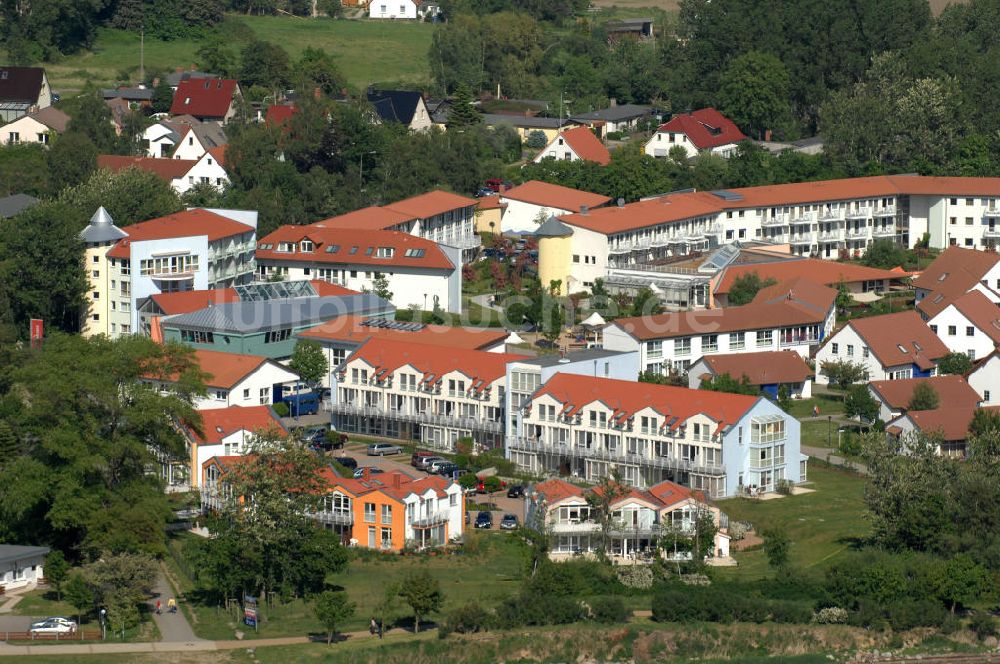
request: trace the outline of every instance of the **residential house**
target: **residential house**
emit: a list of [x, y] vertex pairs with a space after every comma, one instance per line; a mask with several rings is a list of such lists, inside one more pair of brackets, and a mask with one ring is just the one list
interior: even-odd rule
[[951, 351], [966, 354], [973, 360], [991, 355], [1000, 345], [1000, 305], [992, 301], [980, 290], [974, 289], [955, 299], [942, 310], [928, 321], [929, 327]]
[[920, 385], [930, 386], [938, 396], [938, 409], [965, 409], [978, 407], [982, 398], [962, 376], [950, 375], [924, 378], [915, 378], [899, 380], [882, 380], [869, 382], [869, 391], [879, 405], [879, 413], [878, 418], [884, 422], [889, 422], [910, 410], [909, 406], [916, 388]]
[[921, 319], [915, 311], [909, 310], [902, 312], [850, 320], [845, 326], [829, 337], [816, 354], [817, 382], [826, 386], [830, 380], [820, 371], [824, 362], [847, 361], [863, 365], [867, 372], [867, 381], [894, 380], [935, 376], [937, 363], [949, 350]]
[[269, 433], [286, 436], [287, 431], [271, 407], [267, 405], [235, 406], [204, 410], [200, 413], [202, 421], [200, 428], [185, 424], [182, 428], [187, 444], [188, 457], [180, 464], [171, 466], [172, 474], [167, 484], [186, 486], [192, 489], [200, 489], [203, 485], [202, 469], [205, 463], [214, 456], [240, 456], [247, 452], [249, 444], [259, 435]]
[[29, 113], [49, 107], [52, 103], [52, 94], [44, 68], [27, 67], [0, 66], [0, 122], [7, 124]]
[[281, 278], [294, 280], [317, 279], [340, 285], [358, 291], [375, 291], [375, 278], [385, 278], [394, 305], [400, 309], [413, 306], [426, 310], [437, 308], [454, 313], [461, 312], [462, 253], [456, 248], [440, 244], [399, 231], [288, 225], [279, 228], [259, 241], [256, 254], [258, 279], [262, 281]]
[[782, 481], [796, 483], [807, 480], [807, 457], [799, 452], [799, 423], [766, 398], [558, 372], [536, 391], [522, 410], [521, 435], [507, 437], [507, 457], [529, 474], [559, 473], [595, 483], [610, 476], [614, 468], [626, 484], [641, 489], [669, 480], [700, 491], [713, 498], [740, 495], [747, 490], [772, 491]]
[[[353, 316], [342, 316], [296, 334], [297, 338], [314, 341], [324, 349], [331, 375], [336, 373], [349, 355], [372, 339], [385, 339], [414, 344], [498, 353], [505, 352], [508, 333], [504, 329], [437, 325]], [[324, 382], [325, 387], [332, 385], [333, 380], [328, 376]]]
[[653, 18], [635, 18], [633, 19], [624, 19], [609, 21], [604, 24], [604, 29], [607, 35], [608, 44], [613, 44], [625, 39], [629, 39], [635, 41], [646, 41], [655, 37], [653, 29]]
[[118, 88], [110, 89], [104, 89], [101, 91], [102, 97], [105, 101], [116, 99], [121, 99], [126, 102], [131, 109], [150, 108], [152, 103], [154, 89], [143, 86], [132, 87], [128, 86], [119, 86]]
[[[672, 482], [662, 482], [644, 491], [610, 485], [615, 494], [607, 497], [603, 487], [584, 489], [560, 479], [551, 479], [532, 486], [526, 497], [526, 525], [546, 535], [550, 540], [549, 557], [555, 561], [578, 555], [594, 555], [600, 548], [604, 535], [601, 512], [605, 503], [611, 512], [605, 552], [617, 560], [651, 560], [655, 554], [670, 559], [690, 559], [690, 553], [677, 544], [675, 534], [684, 537], [694, 536], [700, 517], [709, 516], [718, 528], [708, 561], [716, 564], [728, 562], [729, 556], [729, 540], [723, 516], [718, 508], [707, 503], [702, 494]], [[675, 543], [672, 551], [669, 543], [672, 538]]]
[[[384, 123], [399, 123], [413, 131], [428, 130], [433, 124], [430, 113], [421, 93], [416, 91], [394, 90], [383, 90], [369, 89], [366, 94], [367, 101], [371, 104], [380, 121]], [[370, 6], [373, 13], [378, 7], [385, 8], [387, 4], [379, 4], [380, 0], [374, 0]], [[398, 7], [399, 0], [385, 0], [390, 7]], [[415, 8], [413, 0], [401, 0], [405, 3]]]
[[750, 384], [772, 398], [776, 398], [783, 387], [787, 388], [789, 397], [807, 399], [811, 397], [811, 390], [813, 371], [799, 353], [784, 351], [765, 351], [761, 352], [709, 355], [705, 355], [688, 368], [688, 388], [699, 389], [704, 381], [727, 375], [738, 381], [746, 377]]
[[0, 198], [0, 218], [4, 219], [8, 219], [13, 217], [38, 203], [40, 200], [30, 195], [18, 193], [6, 197]]
[[441, 546], [461, 539], [465, 525], [465, 506], [461, 487], [457, 482], [438, 476], [428, 476], [416, 480], [399, 471], [373, 475], [365, 474], [359, 479], [339, 478], [325, 468], [326, 494], [320, 507], [312, 516], [324, 527], [339, 534], [344, 544], [400, 553], [404, 548], [424, 549]]
[[[207, 395], [194, 398], [194, 407], [200, 411], [229, 408], [235, 406], [265, 406], [280, 402], [287, 386], [291, 387], [300, 380], [298, 375], [279, 363], [266, 357], [200, 349], [195, 349], [193, 358], [197, 369], [203, 372]], [[165, 392], [173, 391], [180, 378], [177, 373], [162, 375], [148, 374], [143, 377], [145, 382]]]
[[[938, 408], [933, 410], [909, 411], [888, 423], [886, 427], [886, 433], [901, 443], [901, 448], [905, 451], [908, 443], [913, 436], [920, 434], [930, 437], [934, 442], [936, 451], [939, 455], [955, 458], [965, 458], [967, 454], [966, 444], [970, 433], [970, 426], [978, 408], [974, 406], [968, 407]], [[998, 407], [989, 407], [990, 411]]]
[[80, 235], [85, 245], [85, 268], [88, 278], [88, 310], [83, 312], [82, 333], [86, 336], [102, 334], [113, 337], [139, 330], [138, 303], [157, 293], [227, 287], [251, 281], [254, 270], [253, 256], [257, 219], [257, 212], [196, 208], [121, 228], [117, 227], [103, 206], [96, 212]]
[[994, 303], [1000, 302], [1000, 254], [990, 251], [982, 251], [950, 245], [933, 262], [913, 280], [916, 308], [926, 320], [931, 319], [960, 297], [973, 290], [979, 291]]
[[508, 205], [499, 195], [492, 195], [477, 198], [475, 217], [475, 233], [489, 233], [498, 234], [501, 230], [503, 217]]
[[143, 131], [143, 141], [146, 148], [146, 156], [157, 158], [169, 158], [180, 141], [181, 132], [185, 131], [185, 126], [175, 122], [167, 121], [159, 121], [152, 124]]
[[578, 126], [576, 122], [568, 118], [555, 118], [538, 116], [530, 113], [487, 113], [482, 117], [486, 126], [494, 128], [502, 126], [512, 127], [523, 141], [528, 141], [535, 132], [540, 132], [544, 135], [546, 142], [551, 142], [566, 128]]
[[543, 148], [533, 160], [536, 164], [547, 158], [559, 160], [575, 161], [580, 160], [595, 162], [603, 166], [609, 164], [611, 159], [610, 153], [598, 137], [590, 129], [581, 126], [562, 131]]
[[392, 230], [404, 232], [439, 244], [461, 249], [461, 263], [470, 262], [477, 256], [482, 239], [475, 233], [476, 200], [444, 191], [435, 190], [380, 207], [373, 206], [314, 223], [309, 227], [320, 228], [375, 230]]
[[234, 117], [242, 100], [242, 94], [237, 81], [231, 79], [211, 78], [196, 78], [190, 77], [179, 81], [169, 113], [173, 116], [190, 115], [202, 121], [217, 121], [225, 123]]
[[0, 590], [7, 592], [31, 587], [43, 580], [45, 559], [50, 551], [49, 547], [0, 544]]
[[610, 133], [629, 133], [638, 129], [640, 124], [650, 118], [654, 117], [652, 107], [643, 105], [627, 104], [619, 105], [615, 104], [607, 108], [571, 116], [571, 120], [598, 132], [600, 138], [605, 138]]
[[151, 172], [170, 184], [178, 194], [182, 194], [199, 184], [206, 184], [220, 190], [229, 185], [229, 178], [224, 166], [224, 147], [212, 149], [197, 159], [174, 159], [139, 156], [99, 155], [97, 161], [98, 168], [118, 172], [131, 168]]
[[501, 448], [504, 435], [504, 388], [507, 363], [525, 356], [412, 343], [377, 337], [365, 343], [346, 358], [331, 381], [333, 424], [338, 431], [418, 441], [422, 446], [453, 452], [458, 438], [471, 438], [480, 449]]
[[533, 232], [553, 215], [557, 216], [599, 208], [607, 204], [611, 199], [605, 196], [536, 180], [531, 180], [501, 193], [499, 198], [507, 205], [500, 229], [504, 232]]
[[298, 107], [293, 104], [271, 104], [267, 109], [264, 120], [267, 125], [273, 127], [280, 126], [284, 126], [289, 124], [293, 115], [298, 112]]
[[416, 19], [419, 5], [421, 4], [421, 0], [369, 0], [368, 6], [369, 14], [369, 18], [376, 19]]
[[975, 363], [971, 371], [967, 374], [966, 379], [969, 384], [979, 395], [983, 406], [995, 406], [1000, 405], [1000, 354], [995, 352], [982, 358]]
[[209, 152], [216, 152], [220, 157], [228, 142], [227, 137], [221, 124], [213, 121], [207, 121], [194, 124], [180, 126], [179, 137], [170, 158], [181, 159], [197, 160]]
[[800, 279], [761, 289], [751, 303], [740, 307], [672, 313], [618, 319], [603, 329], [603, 344], [606, 349], [639, 352], [641, 370], [662, 374], [687, 372], [690, 365], [704, 356], [722, 353], [746, 353], [754, 351], [792, 350], [806, 358], [828, 336], [834, 327], [836, 291], [832, 289]]
[[189, 79], [215, 79], [220, 77], [216, 74], [201, 72], [193, 69], [189, 70], [184, 70], [179, 68], [173, 72], [167, 74], [165, 80], [168, 85], [175, 93], [182, 82]]
[[50, 106], [39, 110], [31, 112], [5, 125], [0, 128], [0, 144], [34, 143], [48, 145], [53, 134], [59, 135], [65, 131], [70, 119], [69, 116], [54, 107]]
[[184, 342], [196, 348], [232, 353], [254, 354], [281, 361], [289, 360], [297, 343], [296, 334], [342, 316], [353, 316], [392, 319], [396, 309], [387, 301], [371, 293], [335, 295], [322, 295], [322, 289], [312, 290], [309, 282], [290, 282], [279, 284], [263, 283], [237, 287], [242, 293], [240, 301], [212, 305], [194, 312], [165, 317], [157, 322], [164, 340]]
[[647, 155], [655, 157], [667, 157], [672, 147], [682, 147], [687, 157], [692, 158], [702, 151], [727, 157], [734, 155], [739, 143], [747, 138], [732, 121], [713, 108], [705, 108], [689, 113], [676, 115], [667, 122], [661, 125], [645, 144], [644, 151]]

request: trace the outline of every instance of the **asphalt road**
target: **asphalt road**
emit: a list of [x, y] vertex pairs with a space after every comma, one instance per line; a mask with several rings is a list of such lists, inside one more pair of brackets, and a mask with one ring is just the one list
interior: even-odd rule
[[[371, 457], [366, 455], [363, 448], [349, 444], [346, 450], [336, 450], [328, 456], [345, 456], [353, 458], [358, 461], [358, 467], [377, 467], [387, 472], [392, 471], [399, 471], [415, 479], [427, 476], [426, 472], [413, 468], [409, 463], [409, 455], [404, 454], [386, 457]], [[523, 498], [508, 498], [505, 490], [491, 494], [478, 494], [469, 497], [475, 503], [492, 503], [496, 505], [499, 511], [494, 512], [493, 526], [492, 530], [499, 530], [500, 522], [504, 514], [513, 514], [518, 517], [519, 523], [523, 524], [525, 513], [525, 503]], [[473, 526], [477, 511], [469, 509], [470, 519], [469, 528]]]

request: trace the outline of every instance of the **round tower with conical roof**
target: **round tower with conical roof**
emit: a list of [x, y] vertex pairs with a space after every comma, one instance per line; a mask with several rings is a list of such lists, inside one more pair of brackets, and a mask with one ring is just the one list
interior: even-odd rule
[[538, 227], [535, 233], [538, 243], [538, 269], [539, 279], [544, 289], [553, 281], [560, 281], [561, 285], [559, 295], [566, 295], [568, 291], [568, 284], [571, 266], [572, 240], [573, 232], [571, 228], [553, 216]]
[[108, 308], [112, 299], [121, 292], [126, 294], [129, 290], [129, 286], [126, 282], [112, 284], [110, 264], [107, 254], [118, 241], [129, 236], [126, 232], [116, 226], [108, 211], [102, 206], [95, 212], [87, 226], [80, 232], [80, 238], [85, 244], [84, 266], [89, 282], [87, 297], [87, 306], [81, 315], [81, 332], [85, 337], [103, 334], [114, 336], [109, 328], [110, 312]]

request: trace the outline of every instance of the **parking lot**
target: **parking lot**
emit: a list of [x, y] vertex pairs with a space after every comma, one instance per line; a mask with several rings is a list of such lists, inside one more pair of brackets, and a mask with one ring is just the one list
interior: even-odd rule
[[[345, 450], [336, 450], [328, 456], [345, 456], [353, 458], [358, 462], [358, 467], [376, 467], [384, 471], [399, 471], [415, 479], [427, 476], [426, 472], [415, 468], [410, 465], [410, 456], [406, 454], [383, 457], [371, 457], [366, 455], [364, 446], [350, 443]], [[493, 514], [493, 523], [492, 530], [499, 530], [499, 524], [504, 514], [513, 514], [517, 516], [519, 523], [523, 524], [525, 513], [525, 504], [523, 498], [508, 498], [505, 489], [491, 494], [478, 494], [469, 496], [473, 503], [492, 503], [498, 508]], [[477, 510], [469, 509], [470, 529], [474, 524]]]

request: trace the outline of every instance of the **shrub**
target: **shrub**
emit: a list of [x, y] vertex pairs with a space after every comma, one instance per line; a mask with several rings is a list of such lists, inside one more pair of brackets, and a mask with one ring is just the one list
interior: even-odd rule
[[792, 484], [789, 480], [785, 479], [780, 479], [775, 484], [775, 489], [776, 493], [786, 496], [791, 495]]
[[491, 622], [491, 614], [477, 602], [472, 601], [450, 612], [446, 617], [444, 623], [447, 627], [447, 632], [472, 633], [488, 630]]
[[611, 140], [616, 141], [622, 140], [625, 132], [617, 131], [615, 132], [608, 132], [606, 136], [607, 140]]
[[979, 640], [984, 640], [988, 637], [993, 636], [997, 633], [996, 622], [992, 616], [985, 612], [978, 612], [971, 617], [970, 628], [976, 635]]
[[274, 404], [273, 404], [272, 408], [279, 417], [289, 417], [289, 408], [287, 403], [283, 402], [279, 402]]
[[630, 611], [626, 607], [623, 601], [620, 597], [598, 597], [589, 601], [590, 611], [591, 618], [597, 622], [605, 624], [621, 623], [627, 621], [630, 615]]
[[537, 596], [532, 594], [523, 594], [506, 599], [497, 609], [497, 621], [500, 626], [507, 629], [523, 626], [539, 626], [559, 624], [566, 624], [578, 621], [583, 617], [583, 607], [579, 601], [570, 597], [546, 595]]
[[799, 624], [806, 624], [811, 622], [812, 618], [812, 612], [809, 607], [799, 602], [791, 601], [773, 601], [770, 606], [770, 619], [776, 623]]
[[820, 624], [843, 624], [848, 621], [849, 613], [847, 610], [839, 607], [826, 607], [819, 610], [813, 617], [813, 622]]
[[635, 565], [633, 566], [620, 567], [616, 569], [616, 576], [619, 583], [626, 588], [630, 589], [645, 590], [652, 588], [654, 579], [653, 570], [648, 566], [641, 566]]
[[940, 603], [930, 600], [900, 601], [889, 606], [886, 611], [889, 623], [895, 631], [904, 631], [918, 627], [936, 627], [941, 625], [949, 614]]

